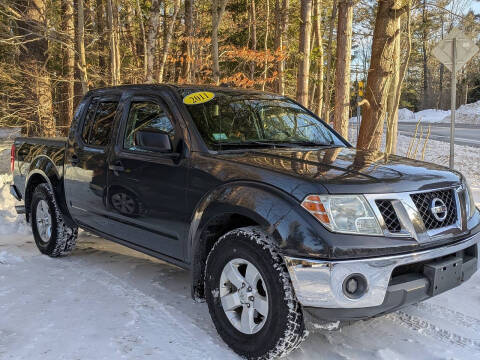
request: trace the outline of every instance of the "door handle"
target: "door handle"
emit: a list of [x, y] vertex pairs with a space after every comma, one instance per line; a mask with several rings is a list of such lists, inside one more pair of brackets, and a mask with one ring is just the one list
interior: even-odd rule
[[115, 164], [110, 164], [109, 166], [109, 170], [111, 170], [115, 172], [116, 173], [125, 171], [125, 169], [122, 164], [122, 163], [118, 161], [119, 162], [115, 162]]
[[73, 166], [75, 166], [79, 163], [79, 159], [77, 154], [73, 154], [71, 157], [70, 161]]

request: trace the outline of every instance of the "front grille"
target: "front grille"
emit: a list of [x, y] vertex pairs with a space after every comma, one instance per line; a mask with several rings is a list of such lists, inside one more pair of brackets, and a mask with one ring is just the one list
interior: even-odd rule
[[375, 202], [384, 220], [386, 226], [390, 233], [399, 233], [401, 230], [401, 225], [398, 218], [393, 206], [391, 200], [376, 200]]
[[[422, 218], [426, 229], [429, 230], [441, 228], [454, 224], [457, 220], [457, 212], [455, 194], [453, 188], [448, 190], [443, 190], [430, 192], [411, 194], [411, 197], [417, 208]], [[445, 204], [447, 208], [447, 217], [442, 221], [437, 220], [434, 216], [431, 210], [432, 204], [432, 200], [436, 198], [442, 200]]]

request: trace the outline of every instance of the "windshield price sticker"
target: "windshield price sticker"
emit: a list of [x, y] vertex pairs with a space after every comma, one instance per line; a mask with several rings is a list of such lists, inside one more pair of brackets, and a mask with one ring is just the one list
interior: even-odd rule
[[194, 105], [204, 103], [210, 101], [215, 97], [214, 93], [205, 91], [201, 91], [203, 92], [198, 92], [192, 93], [188, 95], [183, 98], [183, 103], [187, 105]]

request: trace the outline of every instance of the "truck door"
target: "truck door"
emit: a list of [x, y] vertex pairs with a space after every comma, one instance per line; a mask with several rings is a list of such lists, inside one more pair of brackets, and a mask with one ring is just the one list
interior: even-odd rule
[[115, 149], [109, 160], [108, 193], [107, 201], [110, 212], [109, 220], [111, 221], [108, 233], [121, 239], [151, 250], [179, 259], [183, 258], [184, 240], [186, 236], [189, 213], [186, 208], [186, 180], [188, 168], [187, 161], [180, 153], [185, 143], [179, 123], [175, 120], [166, 103], [158, 96], [143, 96], [141, 97], [131, 97], [122, 107], [124, 111]]
[[105, 216], [107, 212], [105, 199], [106, 199], [108, 167], [107, 160], [107, 154], [108, 146], [111, 140], [115, 116], [119, 101], [119, 97], [103, 98], [92, 98], [87, 109], [76, 129], [71, 135], [68, 142], [65, 161], [65, 190], [67, 202], [70, 212], [74, 219], [85, 225], [92, 227], [97, 230], [104, 231], [106, 225]]

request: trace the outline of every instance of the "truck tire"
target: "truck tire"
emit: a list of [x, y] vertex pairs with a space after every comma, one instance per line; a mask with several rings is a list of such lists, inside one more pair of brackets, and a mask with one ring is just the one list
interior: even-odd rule
[[53, 192], [48, 184], [41, 184], [36, 187], [32, 197], [31, 208], [31, 222], [32, 230], [36, 244], [41, 253], [45, 254], [51, 257], [56, 257], [68, 255], [72, 252], [75, 246], [78, 233], [78, 227], [70, 227], [65, 224], [63, 216], [56, 202]]
[[222, 236], [215, 244], [207, 257], [205, 273], [205, 296], [213, 322], [220, 336], [235, 352], [248, 359], [270, 359], [285, 356], [298, 347], [308, 334], [305, 327], [302, 309], [295, 296], [289, 275], [283, 260], [267, 234], [258, 227], [246, 227], [233, 230]]

